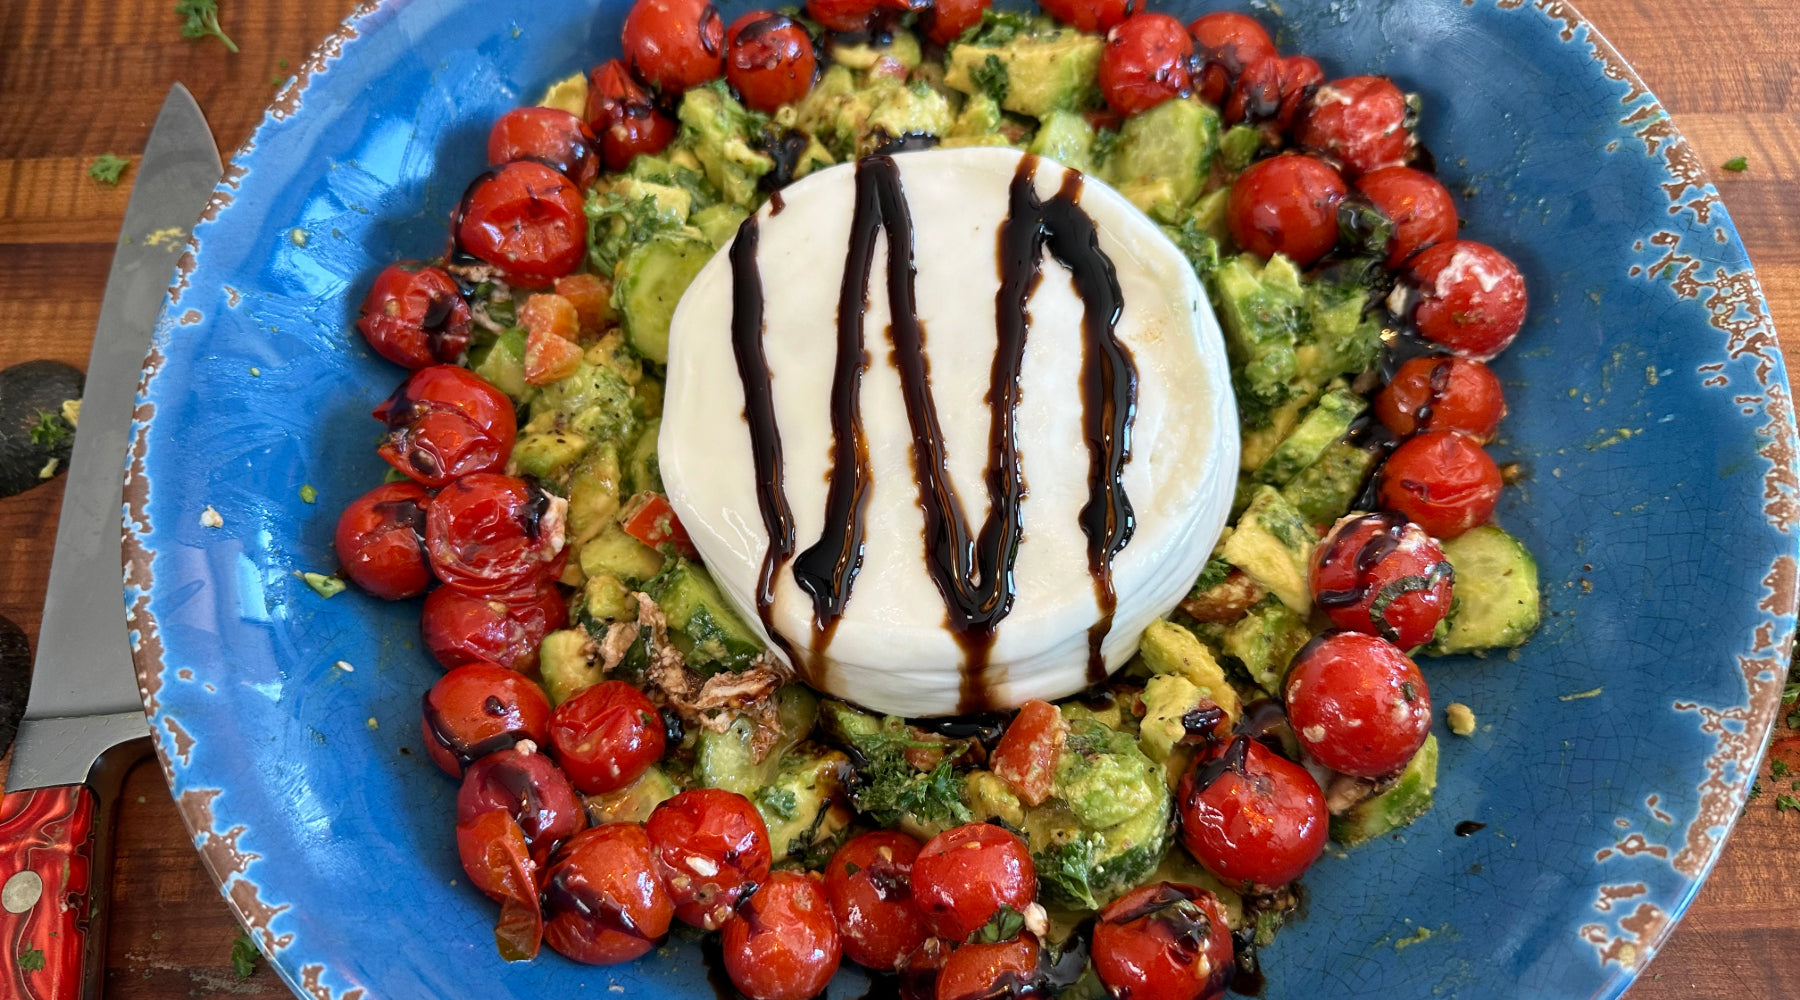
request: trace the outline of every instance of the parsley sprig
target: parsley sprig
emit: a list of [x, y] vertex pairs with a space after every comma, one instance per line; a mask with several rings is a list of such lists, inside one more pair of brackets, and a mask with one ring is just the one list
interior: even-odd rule
[[240, 49], [222, 30], [219, 22], [218, 0], [176, 0], [174, 10], [177, 15], [183, 17], [182, 35], [190, 39], [217, 38], [230, 52], [237, 53]]

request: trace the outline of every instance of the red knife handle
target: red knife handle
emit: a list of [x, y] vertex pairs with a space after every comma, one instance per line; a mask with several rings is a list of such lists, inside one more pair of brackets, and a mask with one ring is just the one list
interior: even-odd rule
[[85, 784], [13, 792], [0, 799], [0, 983], [9, 987], [0, 993], [23, 1000], [81, 1000], [88, 983], [86, 963], [90, 922], [96, 911], [93, 898], [96, 796]]

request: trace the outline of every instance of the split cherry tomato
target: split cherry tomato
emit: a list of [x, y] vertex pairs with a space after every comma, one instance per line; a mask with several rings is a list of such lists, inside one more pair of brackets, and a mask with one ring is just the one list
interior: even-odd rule
[[991, 1000], [995, 998], [1038, 995], [1031, 987], [1038, 971], [1040, 947], [1035, 935], [1025, 932], [1007, 942], [967, 944], [957, 948], [945, 958], [936, 980], [935, 1000]]
[[1422, 336], [1464, 357], [1486, 361], [1507, 349], [1522, 328], [1528, 305], [1525, 282], [1516, 265], [1502, 253], [1484, 244], [1459, 240], [1434, 246], [1414, 257], [1407, 277], [1420, 296], [1410, 318]]
[[712, 931], [723, 926], [740, 900], [768, 878], [772, 855], [766, 824], [754, 805], [744, 796], [721, 789], [705, 788], [684, 791], [658, 805], [645, 824], [654, 847], [655, 862], [676, 906], [676, 916], [687, 923]]
[[626, 504], [619, 518], [623, 530], [643, 544], [659, 551], [666, 551], [664, 546], [669, 546], [678, 554], [691, 559], [699, 559], [698, 553], [665, 496], [654, 491], [634, 495]]
[[599, 144], [594, 133], [582, 119], [562, 109], [527, 106], [510, 110], [497, 121], [490, 132], [487, 149], [489, 165], [505, 164], [518, 160], [535, 160], [553, 168], [581, 187], [589, 186], [598, 175], [600, 164]]
[[543, 907], [546, 919], [545, 940], [554, 950], [575, 961], [596, 965], [613, 964], [634, 960], [660, 944], [668, 933], [674, 904], [653, 868], [649, 838], [640, 824], [617, 823], [587, 829], [568, 839], [556, 852], [542, 882]]
[[1289, 154], [1269, 158], [1251, 165], [1233, 182], [1227, 202], [1227, 223], [1233, 239], [1242, 249], [1266, 258], [1282, 252], [1303, 269], [1318, 261], [1336, 245], [1339, 236], [1338, 209], [1348, 191], [1340, 174], [1326, 163], [1310, 156]]
[[1453, 572], [1440, 547], [1421, 527], [1394, 513], [1352, 515], [1339, 520], [1314, 551], [1310, 579], [1315, 601], [1337, 627], [1379, 636], [1405, 650], [1427, 643], [1451, 606]]
[[408, 481], [380, 485], [356, 500], [341, 513], [334, 533], [334, 547], [342, 572], [351, 582], [376, 597], [393, 601], [423, 594], [433, 579], [424, 548], [426, 513], [432, 498], [427, 490], [418, 484]]
[[723, 927], [722, 941], [724, 965], [734, 986], [750, 1000], [805, 1000], [820, 995], [838, 968], [841, 957], [841, 939], [821, 882], [813, 872], [776, 871]]
[[467, 369], [454, 365], [436, 365], [416, 372], [373, 412], [373, 416], [387, 424], [388, 432], [378, 451], [392, 467], [428, 487], [441, 488], [460, 476], [503, 469], [517, 437], [517, 420], [509, 397]]
[[928, 38], [939, 45], [949, 45], [970, 29], [980, 24], [984, 13], [991, 5], [992, 0], [933, 0], [932, 4], [919, 15], [919, 23]]
[[1274, 59], [1279, 55], [1270, 34], [1253, 17], [1233, 12], [1215, 12], [1201, 16], [1186, 27], [1196, 44], [1196, 53], [1203, 66], [1196, 77], [1197, 91], [1203, 100], [1215, 106], [1223, 104], [1239, 75], [1249, 66], [1265, 58]]
[[880, 830], [856, 836], [838, 849], [824, 869], [825, 889], [843, 939], [843, 952], [852, 960], [877, 972], [895, 972], [927, 938], [922, 918], [913, 901], [910, 869], [922, 846], [917, 840], [898, 830]]
[[1128, 17], [1108, 32], [1098, 69], [1098, 84], [1107, 104], [1125, 115], [1132, 115], [1148, 110], [1188, 90], [1190, 86], [1189, 67], [1193, 53], [1193, 41], [1177, 19], [1161, 13], [1139, 13]]
[[639, 689], [621, 680], [607, 680], [586, 688], [556, 707], [549, 731], [551, 749], [578, 789], [587, 794], [603, 794], [621, 789], [633, 782], [662, 757], [665, 747], [665, 729], [657, 709]]
[[1484, 363], [1457, 357], [1426, 357], [1407, 360], [1374, 400], [1374, 412], [1383, 424], [1397, 436], [1406, 437], [1421, 431], [1455, 431], [1481, 444], [1491, 442], [1506, 411], [1503, 388], [1497, 376]]
[[737, 19], [726, 32], [725, 76], [728, 82], [740, 95], [747, 107], [772, 114], [781, 106], [799, 101], [811, 89], [817, 69], [813, 41], [804, 27], [790, 17], [766, 11], [753, 11]]
[[1378, 493], [1382, 507], [1401, 513], [1438, 539], [1449, 540], [1488, 520], [1496, 507], [1503, 483], [1498, 466], [1477, 444], [1459, 434], [1439, 431], [1417, 435], [1397, 448], [1382, 468]]
[[456, 833], [459, 857], [472, 885], [503, 906], [494, 932], [501, 956], [508, 961], [532, 960], [540, 950], [544, 924], [536, 883], [537, 866], [527, 852], [525, 838], [518, 824], [504, 810], [491, 810], [459, 822]]
[[1085, 32], [1104, 34], [1144, 7], [1141, 0], [1049, 0], [1038, 5], [1057, 20]]
[[1234, 943], [1217, 897], [1210, 891], [1190, 885], [1164, 882], [1139, 887], [1110, 904], [1099, 913], [1092, 937], [1092, 961], [1095, 972], [1114, 997], [1155, 997], [1159, 1000], [1216, 1000], [1223, 997], [1234, 966]]
[[1300, 107], [1325, 77], [1317, 62], [1306, 56], [1277, 57], [1272, 55], [1259, 58], [1249, 64], [1238, 75], [1221, 109], [1225, 124], [1273, 125], [1277, 131], [1285, 133], [1289, 129]]
[[461, 779], [467, 768], [489, 754], [513, 747], [520, 739], [544, 744], [552, 711], [548, 700], [537, 683], [512, 670], [487, 664], [470, 664], [445, 673], [424, 696], [422, 707], [422, 738], [429, 755], [446, 773]]
[[1328, 813], [1323, 793], [1310, 772], [1242, 734], [1211, 754], [1198, 757], [1180, 784], [1177, 796], [1182, 842], [1197, 861], [1234, 888], [1250, 885], [1271, 890], [1298, 878], [1322, 854], [1328, 834]]
[[1393, 222], [1393, 233], [1386, 260], [1388, 268], [1398, 268], [1425, 248], [1455, 241], [1459, 226], [1457, 212], [1449, 191], [1430, 174], [1405, 166], [1389, 166], [1366, 173], [1356, 181], [1356, 188]]
[[1300, 116], [1296, 137], [1298, 144], [1326, 154], [1341, 163], [1345, 176], [1352, 178], [1384, 167], [1404, 164], [1411, 157], [1416, 141], [1412, 131], [1412, 113], [1405, 95], [1387, 77], [1361, 76], [1337, 80], [1316, 90]]
[[585, 828], [588, 821], [582, 802], [566, 775], [542, 751], [527, 752], [517, 746], [483, 756], [466, 770], [457, 798], [458, 821], [467, 821], [494, 810], [504, 810], [519, 826], [533, 858], [542, 863], [557, 844]]
[[1390, 642], [1361, 632], [1335, 631], [1321, 635], [1296, 654], [1283, 688], [1290, 725], [1307, 754], [1324, 766], [1341, 773], [1364, 778], [1381, 778], [1403, 769], [1426, 740], [1431, 723], [1431, 704], [1426, 682], [1414, 662]]
[[656, 108], [647, 90], [633, 78], [621, 60], [611, 60], [591, 69], [585, 115], [589, 126], [599, 138], [605, 168], [610, 171], [624, 171], [637, 155], [654, 155], [661, 152], [677, 136], [678, 128], [674, 120]]
[[439, 587], [426, 598], [421, 616], [420, 630], [425, 647], [443, 668], [450, 669], [469, 663], [486, 662], [523, 672], [536, 670], [539, 648], [545, 635], [567, 625], [567, 603], [554, 584], [545, 584], [525, 600], [510, 602], [466, 593], [453, 587]]
[[943, 832], [927, 842], [913, 864], [913, 896], [931, 933], [959, 943], [985, 926], [1005, 906], [1021, 913], [1036, 900], [1036, 872], [1026, 843], [1018, 836], [990, 823], [971, 823]]
[[708, 0], [636, 0], [624, 21], [622, 37], [625, 60], [635, 74], [651, 86], [669, 94], [676, 94], [719, 77], [723, 71], [722, 61], [724, 26], [717, 8]]
[[357, 325], [372, 348], [384, 358], [409, 369], [421, 369], [438, 363], [455, 363], [466, 350], [471, 338], [471, 312], [457, 284], [442, 268], [403, 261], [384, 268], [376, 278], [362, 304]]
[[1005, 732], [989, 761], [990, 770], [1008, 784], [1026, 804], [1034, 807], [1042, 804], [1051, 794], [1056, 764], [1069, 729], [1059, 710], [1048, 702], [1034, 699], [1023, 704]]
[[537, 289], [577, 269], [585, 252], [587, 233], [582, 194], [577, 185], [555, 169], [537, 162], [522, 159], [489, 170], [473, 181], [465, 193], [452, 224], [456, 246], [498, 269], [511, 285]]
[[436, 574], [447, 583], [475, 596], [531, 595], [560, 574], [564, 556], [564, 520], [566, 501], [514, 477], [486, 473], [461, 477], [449, 485], [434, 500], [426, 518], [427, 551]]

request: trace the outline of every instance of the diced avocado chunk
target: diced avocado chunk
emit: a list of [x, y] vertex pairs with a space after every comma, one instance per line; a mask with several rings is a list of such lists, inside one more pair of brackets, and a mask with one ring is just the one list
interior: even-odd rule
[[1168, 846], [1173, 803], [1160, 768], [1145, 755], [1131, 736], [1092, 721], [1073, 722], [1063, 756], [1059, 759], [1054, 797], [1042, 806], [1027, 810], [1023, 827], [1046, 898], [1066, 905], [1096, 908], [1142, 880], [1160, 861]]
[[580, 434], [555, 430], [525, 433], [516, 440], [510, 461], [511, 466], [521, 474], [544, 480], [555, 479], [581, 458], [590, 445], [589, 440]]
[[675, 234], [665, 234], [654, 237], [632, 249], [622, 262], [615, 297], [631, 347], [645, 358], [658, 364], [667, 363], [670, 322], [681, 297], [693, 279], [713, 255], [713, 246], [704, 240]]
[[965, 798], [976, 821], [999, 819], [1015, 829], [1021, 828], [1025, 821], [1025, 808], [1009, 784], [989, 771], [977, 769], [969, 772], [965, 778]]
[[914, 135], [944, 136], [950, 132], [955, 122], [955, 116], [945, 95], [921, 81], [878, 87], [872, 93], [873, 98], [856, 144], [856, 152], [860, 155], [872, 154], [891, 140]]
[[1241, 411], [1248, 427], [1267, 424], [1270, 413], [1297, 394], [1294, 384], [1299, 368], [1296, 350], [1304, 299], [1299, 272], [1287, 257], [1277, 254], [1264, 265], [1249, 255], [1241, 255], [1223, 263], [1210, 274], [1212, 298], [1226, 336]]
[[816, 695], [802, 684], [788, 684], [776, 691], [776, 721], [779, 732], [761, 759], [757, 759], [751, 745], [755, 724], [749, 716], [739, 716], [722, 733], [702, 728], [695, 745], [694, 779], [700, 786], [726, 789], [748, 797], [774, 782], [784, 758], [811, 730], [818, 714], [819, 703]]
[[1262, 146], [1263, 134], [1260, 128], [1245, 124], [1232, 126], [1221, 138], [1219, 150], [1222, 164], [1228, 172], [1236, 173], [1248, 166]]
[[592, 448], [570, 474], [567, 489], [569, 505], [566, 517], [568, 534], [576, 545], [583, 545], [600, 534], [615, 518], [620, 509], [621, 473], [617, 446], [610, 441], [601, 441]]
[[1155, 773], [1154, 763], [1139, 750], [1129, 734], [1121, 733], [1092, 720], [1073, 723], [1055, 769], [1053, 794], [1062, 800], [1085, 827], [1100, 828], [1115, 825], [1151, 805], [1154, 799], [1166, 793]]
[[641, 823], [647, 820], [657, 805], [675, 795], [679, 790], [670, 777], [660, 768], [652, 766], [630, 785], [612, 792], [586, 797], [585, 804], [591, 820], [597, 824], [622, 822]]
[[647, 199], [659, 219], [672, 224], [681, 224], [687, 222], [692, 212], [694, 199], [690, 191], [679, 186], [641, 179], [630, 175], [614, 180], [611, 192], [634, 203], [642, 203]]
[[552, 632], [545, 636], [540, 648], [540, 675], [546, 692], [554, 704], [559, 704], [584, 689], [598, 683], [604, 678], [598, 659], [598, 649], [590, 635], [579, 629], [565, 629]]
[[846, 159], [869, 154], [893, 139], [917, 133], [943, 137], [951, 131], [957, 119], [945, 95], [920, 79], [908, 82], [884, 75], [860, 84], [855, 73], [845, 66], [835, 65], [827, 70], [793, 112], [795, 125], [821, 142], [823, 152]]
[[1201, 192], [1219, 144], [1219, 113], [1198, 100], [1176, 98], [1127, 119], [1103, 168], [1107, 179], [1140, 208], [1162, 222], [1175, 222]]
[[1254, 476], [1258, 481], [1281, 486], [1291, 481], [1303, 470], [1317, 461], [1329, 446], [1346, 436], [1355, 420], [1369, 405], [1367, 399], [1340, 384], [1326, 392], [1315, 406], [1257, 469]]
[[639, 608], [631, 589], [619, 579], [609, 574], [601, 573], [587, 578], [583, 584], [582, 605], [589, 620], [597, 624], [607, 624], [635, 619]]
[[776, 862], [799, 854], [848, 825], [848, 813], [834, 823], [828, 814], [843, 794], [845, 780], [850, 772], [849, 759], [841, 752], [810, 743], [802, 743], [783, 755], [773, 779], [749, 795], [764, 820]]
[[1082, 114], [1064, 110], [1052, 110], [1044, 116], [1030, 146], [1030, 151], [1074, 169], [1091, 173], [1094, 168], [1092, 152], [1096, 131]]
[[1330, 822], [1330, 836], [1344, 847], [1353, 847], [1395, 831], [1413, 822], [1430, 809], [1437, 780], [1439, 749], [1435, 734], [1428, 734], [1425, 742], [1390, 789], [1353, 807], [1341, 816], [1333, 816]]
[[527, 332], [517, 327], [504, 330], [490, 343], [470, 352], [470, 369], [507, 395], [517, 404], [524, 399], [529, 387], [524, 379], [524, 354]]
[[1164, 620], [1150, 622], [1142, 636], [1139, 654], [1152, 674], [1181, 676], [1198, 688], [1202, 696], [1213, 702], [1231, 718], [1236, 719], [1241, 712], [1240, 700], [1210, 650], [1189, 631], [1181, 626]]
[[959, 139], [994, 137], [1003, 119], [1001, 110], [997, 102], [984, 92], [967, 96], [946, 138]]
[[1132, 714], [1130, 697], [1111, 697], [1106, 705], [1092, 708], [1078, 699], [1061, 703], [1058, 708], [1066, 723], [1072, 724], [1080, 720], [1091, 720], [1122, 732], [1133, 732], [1138, 724], [1137, 718]]
[[1311, 527], [1274, 487], [1265, 485], [1256, 488], [1249, 504], [1220, 550], [1220, 554], [1296, 611], [1303, 614], [1310, 611], [1311, 600], [1309, 584], [1310, 564], [1317, 539]]
[[1376, 450], [1360, 447], [1345, 440], [1338, 440], [1327, 447], [1321, 456], [1282, 488], [1282, 495], [1308, 523], [1315, 525], [1331, 524], [1346, 514], [1362, 491], [1379, 460]]
[[1480, 526], [1442, 544], [1444, 554], [1454, 570], [1452, 608], [1446, 620], [1447, 630], [1423, 651], [1429, 655], [1445, 655], [1521, 645], [1536, 630], [1540, 621], [1540, 596], [1537, 564], [1521, 541], [1495, 526]]
[[899, 30], [889, 33], [885, 44], [832, 44], [830, 51], [832, 62], [858, 70], [868, 70], [884, 58], [896, 62], [910, 70], [919, 66], [923, 60], [923, 52], [917, 35], [910, 31]]
[[698, 229], [715, 250], [721, 249], [733, 239], [749, 213], [744, 209], [732, 204], [720, 203], [697, 211], [690, 218], [691, 225]]
[[588, 79], [585, 73], [577, 72], [553, 83], [539, 100], [536, 106], [559, 109], [581, 118], [585, 115], [586, 104], [588, 93]]
[[646, 421], [638, 437], [626, 457], [625, 474], [625, 490], [631, 495], [646, 492], [664, 492], [659, 465], [657, 445], [660, 428], [660, 418], [654, 418]]
[[[595, 363], [585, 356], [570, 376], [541, 388], [532, 405], [528, 430], [556, 430], [591, 441], [602, 440], [621, 441], [635, 434], [641, 420], [633, 386], [625, 373], [611, 365]], [[540, 426], [540, 420], [551, 420], [550, 427]]]
[[1355, 280], [1315, 280], [1306, 284], [1305, 318], [1296, 354], [1301, 379], [1320, 383], [1340, 375], [1359, 373], [1371, 367], [1378, 359], [1381, 349], [1381, 325], [1368, 310], [1370, 294], [1367, 285]]
[[744, 669], [763, 652], [763, 644], [725, 600], [708, 573], [697, 564], [681, 558], [649, 585], [649, 592], [662, 608], [672, 634], [671, 638], [691, 666], [703, 673]]
[[1287, 668], [1293, 657], [1313, 636], [1304, 618], [1279, 600], [1268, 599], [1226, 629], [1221, 641], [1222, 651], [1242, 663], [1253, 680], [1268, 694], [1278, 697]]
[[745, 209], [755, 207], [759, 179], [774, 166], [773, 159], [752, 145], [760, 136], [760, 116], [755, 116], [730, 95], [722, 81], [685, 91], [677, 113], [681, 128], [680, 141], [693, 152], [703, 166], [708, 180], [717, 188], [726, 201]]
[[628, 534], [617, 523], [604, 525], [597, 535], [581, 545], [578, 561], [585, 575], [590, 578], [602, 575], [611, 575], [630, 585], [641, 585], [660, 573], [665, 563], [664, 555]]
[[1203, 696], [1199, 688], [1182, 676], [1174, 674], [1159, 674], [1149, 679], [1142, 693], [1145, 714], [1140, 725], [1138, 745], [1148, 758], [1159, 763], [1167, 761], [1175, 746], [1187, 735], [1182, 717], [1199, 706]]
[[1298, 393], [1265, 413], [1260, 425], [1243, 430], [1241, 434], [1240, 467], [1243, 471], [1253, 473], [1263, 465], [1287, 437], [1292, 433], [1314, 402], [1315, 394], [1308, 392]]
[[1076, 31], [1051, 29], [1019, 35], [1002, 44], [962, 43], [952, 46], [947, 55], [945, 85], [967, 94], [985, 92], [997, 99], [1005, 110], [1041, 119], [1054, 110], [1082, 111], [1098, 105], [1097, 70], [1105, 42], [1101, 36]]

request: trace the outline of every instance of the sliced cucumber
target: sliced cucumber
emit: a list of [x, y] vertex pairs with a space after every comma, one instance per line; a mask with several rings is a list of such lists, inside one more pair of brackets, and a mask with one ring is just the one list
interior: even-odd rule
[[1423, 651], [1428, 655], [1443, 655], [1517, 646], [1526, 641], [1539, 625], [1541, 613], [1537, 563], [1521, 541], [1495, 526], [1481, 526], [1443, 544], [1444, 555], [1454, 568], [1453, 602], [1444, 633]]

